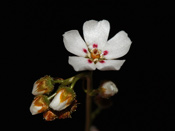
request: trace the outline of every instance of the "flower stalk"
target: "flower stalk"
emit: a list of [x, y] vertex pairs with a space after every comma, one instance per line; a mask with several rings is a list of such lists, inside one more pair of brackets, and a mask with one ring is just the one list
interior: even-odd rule
[[90, 72], [90, 74], [87, 78], [86, 76], [87, 82], [87, 86], [86, 101], [86, 114], [85, 127], [85, 131], [90, 131], [91, 119], [91, 98], [90, 94], [92, 89], [93, 89], [92, 84], [92, 73], [94, 72]]
[[96, 110], [91, 113], [91, 122], [93, 122], [96, 116], [100, 113], [102, 109], [99, 107], [98, 107], [95, 109]]
[[50, 100], [55, 97], [56, 93], [52, 94], [52, 95], [48, 97], [48, 100]]

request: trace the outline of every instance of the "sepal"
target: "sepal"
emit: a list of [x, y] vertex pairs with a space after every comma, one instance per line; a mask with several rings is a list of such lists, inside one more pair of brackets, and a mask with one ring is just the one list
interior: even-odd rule
[[43, 115], [43, 118], [47, 121], [52, 121], [56, 119], [57, 117], [57, 115], [53, 112], [50, 110], [46, 111]]

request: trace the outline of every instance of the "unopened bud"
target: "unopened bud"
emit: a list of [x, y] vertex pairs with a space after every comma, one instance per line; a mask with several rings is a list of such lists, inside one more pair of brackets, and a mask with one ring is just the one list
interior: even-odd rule
[[49, 106], [49, 102], [50, 103], [47, 96], [43, 95], [38, 95], [40, 96], [36, 96], [32, 103], [30, 107], [30, 112], [31, 110], [32, 115], [35, 115], [43, 112], [47, 110]]
[[68, 87], [60, 87], [58, 90], [56, 95], [50, 104], [50, 107], [55, 110], [58, 111], [60, 111], [64, 109], [70, 105], [74, 100], [76, 95], [75, 94], [74, 90]]
[[36, 81], [33, 86], [32, 94], [35, 95], [39, 95], [49, 93], [53, 90], [54, 87], [53, 82], [53, 78], [49, 76], [48, 77], [47, 75], [43, 77]]
[[57, 117], [58, 116], [51, 111], [49, 110], [43, 114], [44, 119], [47, 121], [52, 121], [56, 119]]
[[103, 98], [108, 98], [114, 95], [118, 92], [118, 89], [115, 84], [111, 81], [107, 81], [103, 83], [99, 88], [99, 95]]

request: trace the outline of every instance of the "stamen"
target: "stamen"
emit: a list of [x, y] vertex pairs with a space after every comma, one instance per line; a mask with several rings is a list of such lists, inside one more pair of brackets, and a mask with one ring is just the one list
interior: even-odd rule
[[94, 42], [93, 47], [94, 48], [98, 48], [98, 44], [95, 44]]
[[108, 51], [106, 49], [103, 53], [103, 55], [107, 55], [108, 53]]
[[105, 62], [104, 60], [102, 60], [98, 62], [102, 63], [106, 63]]
[[92, 63], [92, 60], [88, 59], [88, 63]]
[[87, 53], [87, 50], [83, 48], [83, 52], [86, 53]]

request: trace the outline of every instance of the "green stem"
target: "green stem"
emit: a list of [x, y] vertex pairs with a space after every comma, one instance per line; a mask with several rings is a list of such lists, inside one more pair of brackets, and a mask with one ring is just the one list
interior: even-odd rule
[[73, 77], [73, 81], [72, 79], [70, 88], [73, 88], [78, 80], [86, 77], [89, 77], [90, 73], [86, 72], [82, 72], [84, 73], [81, 73]]
[[85, 127], [85, 131], [90, 131], [91, 119], [91, 98], [90, 93], [92, 89], [92, 72], [90, 72], [90, 75], [86, 77], [87, 81], [87, 86], [86, 101], [86, 118]]
[[52, 95], [48, 97], [48, 100], [50, 100], [57, 94], [56, 93], [52, 94]]
[[58, 78], [53, 80], [53, 84], [59, 83], [59, 84], [63, 82], [64, 80], [62, 78]]
[[73, 88], [74, 87], [76, 83], [80, 78], [78, 78], [76, 77], [73, 81], [70, 87], [72, 90]]

